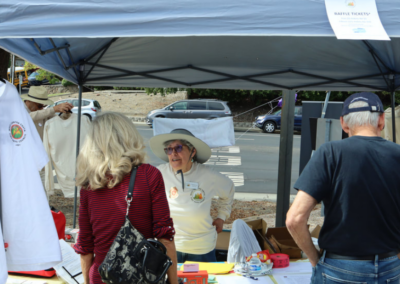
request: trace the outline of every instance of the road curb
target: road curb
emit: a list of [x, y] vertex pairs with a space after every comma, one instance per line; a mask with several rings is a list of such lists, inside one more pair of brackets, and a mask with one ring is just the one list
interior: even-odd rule
[[[277, 194], [261, 193], [249, 193], [235, 192], [234, 197], [234, 199], [244, 201], [259, 201], [261, 200], [275, 202], [277, 201]], [[290, 195], [290, 202], [293, 202], [296, 196], [297, 195]]]

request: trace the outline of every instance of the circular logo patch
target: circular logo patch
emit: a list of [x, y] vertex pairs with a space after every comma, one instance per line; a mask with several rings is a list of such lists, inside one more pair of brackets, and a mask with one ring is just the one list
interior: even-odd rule
[[24, 131], [21, 126], [17, 124], [13, 124], [11, 127], [11, 134], [14, 139], [17, 140], [21, 139], [23, 137]]
[[194, 201], [196, 203], [200, 203], [204, 201], [205, 199], [205, 194], [204, 190], [203, 190], [199, 188], [200, 189], [193, 189], [191, 193], [191, 197], [192, 201]]
[[25, 138], [26, 134], [25, 133], [25, 128], [21, 123], [14, 121], [10, 124], [9, 130], [10, 132], [10, 138], [11, 138], [13, 142], [18, 143], [17, 145], [22, 142]]

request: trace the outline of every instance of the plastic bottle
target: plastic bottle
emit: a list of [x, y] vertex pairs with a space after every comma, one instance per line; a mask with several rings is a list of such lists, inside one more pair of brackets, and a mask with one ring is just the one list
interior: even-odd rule
[[248, 269], [249, 273], [256, 273], [261, 271], [261, 262], [259, 258], [258, 259], [257, 254], [253, 253], [255, 254], [252, 254], [252, 257], [248, 263]]

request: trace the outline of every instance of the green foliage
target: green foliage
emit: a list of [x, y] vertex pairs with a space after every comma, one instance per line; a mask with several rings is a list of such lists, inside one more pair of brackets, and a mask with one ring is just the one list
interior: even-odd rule
[[188, 95], [191, 99], [198, 98], [215, 98], [233, 103], [238, 103], [243, 102], [243, 100], [249, 101], [250, 100], [253, 104], [258, 105], [275, 98], [281, 95], [281, 91], [257, 90], [239, 90], [217, 89], [202, 89], [186, 88], [188, 89], [180, 88], [144, 88], [147, 94], [160, 94], [163, 96], [180, 91], [187, 91]]
[[94, 92], [95, 91], [107, 90], [112, 89], [112, 88], [105, 86], [92, 86], [89, 88], [93, 88]]
[[[207, 98], [216, 98], [222, 100], [227, 101], [236, 105], [239, 105], [244, 102], [249, 103], [255, 106], [260, 105], [282, 95], [282, 91], [260, 90], [238, 90], [216, 89], [198, 89], [186, 88], [188, 89], [180, 88], [144, 88], [147, 94], [160, 94], [163, 96], [180, 91], [187, 91], [189, 98], [193, 99], [202, 97]], [[324, 101], [326, 96], [326, 91], [298, 91], [298, 100], [297, 104], [301, 104], [302, 101]], [[348, 97], [357, 92], [332, 91], [330, 97], [330, 101], [343, 101]], [[379, 96], [382, 101], [385, 108], [390, 106], [391, 102], [391, 94], [388, 92], [374, 92]], [[397, 91], [395, 97], [395, 101], [396, 105], [400, 104], [400, 91]]]
[[35, 65], [27, 61], [25, 61], [24, 68], [25, 72], [26, 71], [33, 69], [37, 69], [38, 67]]
[[114, 86], [113, 89], [118, 90], [141, 90], [144, 88], [132, 87], [120, 87]]
[[75, 84], [67, 80], [63, 79], [62, 80], [61, 84], [65, 87], [67, 86], [71, 86], [75, 85]]
[[[47, 79], [49, 83], [50, 84], [54, 84], [59, 82], [60, 81], [56, 76], [56, 75], [52, 73], [42, 69], [39, 69], [36, 71], [39, 75], [36, 76], [36, 80], [41, 81], [42, 81], [45, 79]], [[25, 61], [24, 69], [27, 70], [34, 69], [39, 68], [33, 64], [29, 62]]]

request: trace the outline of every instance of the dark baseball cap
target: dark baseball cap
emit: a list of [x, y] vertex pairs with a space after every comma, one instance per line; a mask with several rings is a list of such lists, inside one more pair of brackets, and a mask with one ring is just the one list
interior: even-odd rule
[[[341, 116], [347, 115], [347, 114], [355, 112], [360, 112], [364, 111], [377, 112], [383, 113], [384, 111], [382, 103], [378, 96], [376, 94], [367, 92], [360, 92], [362, 93], [357, 93], [352, 95], [345, 100]], [[359, 101], [363, 101], [369, 104], [367, 106], [355, 108], [349, 108], [350, 104], [351, 104]]]

